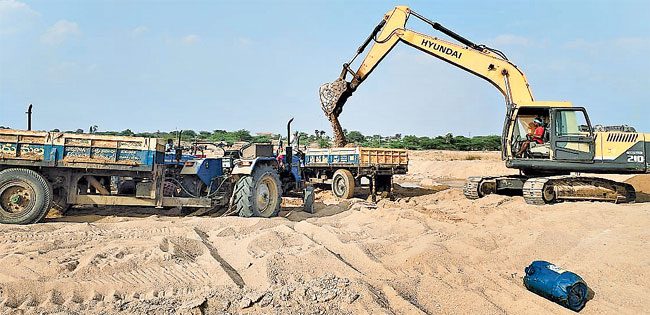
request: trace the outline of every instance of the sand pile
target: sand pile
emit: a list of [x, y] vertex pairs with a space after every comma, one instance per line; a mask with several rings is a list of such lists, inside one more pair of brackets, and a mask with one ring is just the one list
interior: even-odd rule
[[399, 181], [416, 184], [423, 187], [435, 187], [439, 185], [448, 185], [454, 187], [462, 187], [466, 179], [471, 176], [484, 175], [499, 175], [518, 174], [516, 170], [506, 168], [499, 152], [464, 152], [431, 150], [433, 151], [409, 151], [409, 158], [411, 162], [409, 165], [409, 174], [399, 176]]
[[639, 202], [650, 202], [650, 174], [644, 174], [642, 175], [637, 175], [632, 177], [625, 181], [626, 183], [630, 184], [635, 188], [637, 196], [636, 201]]
[[637, 175], [625, 181], [625, 182], [630, 184], [634, 186], [637, 192], [641, 192], [643, 193], [650, 194], [650, 175], [644, 175]]
[[[154, 208], [95, 208], [73, 209], [70, 216], [31, 226], [0, 226], [0, 310], [4, 313], [64, 312], [70, 314], [220, 314], [324, 314], [513, 313], [518, 314], [573, 313], [527, 291], [522, 284], [523, 269], [533, 260], [546, 259], [581, 275], [596, 293], [581, 314], [648, 313], [650, 302], [650, 252], [647, 245], [650, 238], [650, 207], [648, 203], [622, 204], [579, 202], [539, 207], [527, 205], [521, 197], [490, 196], [474, 201], [465, 199], [460, 189], [441, 185], [438, 189], [412, 186], [414, 178], [429, 179], [433, 182], [445, 182], [444, 175], [478, 171], [490, 172], [499, 159], [473, 160], [471, 171], [466, 160], [444, 160], [439, 153], [423, 153], [411, 167], [418, 171], [399, 180], [396, 201], [384, 199], [374, 204], [362, 198], [339, 202], [328, 191], [318, 191], [314, 214], [301, 212], [299, 200], [286, 199], [280, 217], [271, 219], [249, 219], [234, 217], [177, 217], [171, 212], [162, 217]], [[438, 163], [447, 163], [448, 169], [441, 173], [434, 166]]]

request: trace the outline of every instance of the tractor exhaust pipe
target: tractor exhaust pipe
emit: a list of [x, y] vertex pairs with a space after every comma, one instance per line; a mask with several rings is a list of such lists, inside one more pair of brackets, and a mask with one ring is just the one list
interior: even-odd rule
[[293, 122], [294, 118], [292, 118], [288, 121], [287, 126], [287, 143], [285, 149], [285, 164], [289, 164], [289, 170], [291, 170], [293, 159], [293, 155], [291, 143], [291, 123]]
[[181, 144], [181, 138], [183, 130], [180, 130], [178, 133], [177, 143], [178, 143], [176, 148], [175, 151], [175, 157], [177, 162], [180, 162], [182, 158], [182, 154], [183, 152]]
[[26, 114], [27, 114], [27, 130], [31, 131], [32, 129], [32, 109], [33, 105], [31, 104], [29, 104]]

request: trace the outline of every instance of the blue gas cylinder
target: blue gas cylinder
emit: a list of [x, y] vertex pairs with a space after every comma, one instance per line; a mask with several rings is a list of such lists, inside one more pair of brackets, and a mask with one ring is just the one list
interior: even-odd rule
[[555, 265], [545, 261], [533, 261], [531, 265], [525, 268], [524, 284], [528, 290], [555, 302], [576, 312], [581, 310], [587, 301], [588, 289], [587, 285], [581, 277], [574, 273], [563, 269]]

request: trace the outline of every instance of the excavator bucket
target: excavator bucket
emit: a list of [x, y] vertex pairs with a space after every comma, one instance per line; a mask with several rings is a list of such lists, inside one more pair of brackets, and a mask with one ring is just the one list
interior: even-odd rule
[[322, 85], [319, 90], [321, 105], [323, 110], [328, 117], [334, 116], [338, 117], [342, 110], [343, 105], [347, 99], [351, 94], [349, 83], [344, 80], [342, 77], [330, 83], [326, 83]]
[[340, 78], [330, 83], [326, 83], [321, 86], [319, 90], [321, 106], [332, 126], [334, 135], [334, 142], [337, 147], [344, 147], [347, 143], [343, 130], [338, 119], [338, 118], [347, 99], [352, 93], [352, 89], [349, 87], [349, 83], [342, 78]]

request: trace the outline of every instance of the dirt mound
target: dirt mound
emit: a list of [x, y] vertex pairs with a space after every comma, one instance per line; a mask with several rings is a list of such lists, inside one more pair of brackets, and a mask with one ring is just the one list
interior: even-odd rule
[[642, 175], [637, 175], [625, 181], [626, 183], [631, 184], [635, 188], [637, 192], [642, 192], [648, 194], [650, 194], [650, 174], [644, 174]]
[[[301, 211], [299, 199], [285, 199], [280, 217], [269, 219], [229, 217], [182, 217], [152, 208], [73, 208], [67, 216], [31, 226], [0, 226], [0, 313], [167, 314], [252, 314], [267, 313], [290, 314], [331, 314], [514, 313], [518, 314], [565, 313], [569, 311], [526, 290], [522, 283], [523, 269], [534, 260], [548, 260], [581, 275], [596, 294], [580, 314], [648, 313], [650, 284], [646, 280], [649, 275], [647, 241], [650, 237], [648, 203], [622, 204], [587, 202], [563, 203], [542, 207], [527, 205], [522, 198], [492, 195], [476, 200], [465, 199], [460, 188], [443, 183], [463, 174], [488, 175], [502, 162], [490, 152], [478, 160], [450, 160], [467, 153], [426, 152], [412, 160], [411, 174], [397, 179], [395, 200], [383, 199], [371, 204], [361, 190], [355, 199], [340, 201], [327, 190], [317, 190], [314, 214]], [[642, 193], [647, 192], [647, 177], [638, 176], [628, 180]]]
[[636, 201], [639, 202], [650, 202], [650, 174], [644, 174], [642, 175], [637, 175], [628, 179], [625, 182], [632, 185], [635, 188], [637, 196]]

